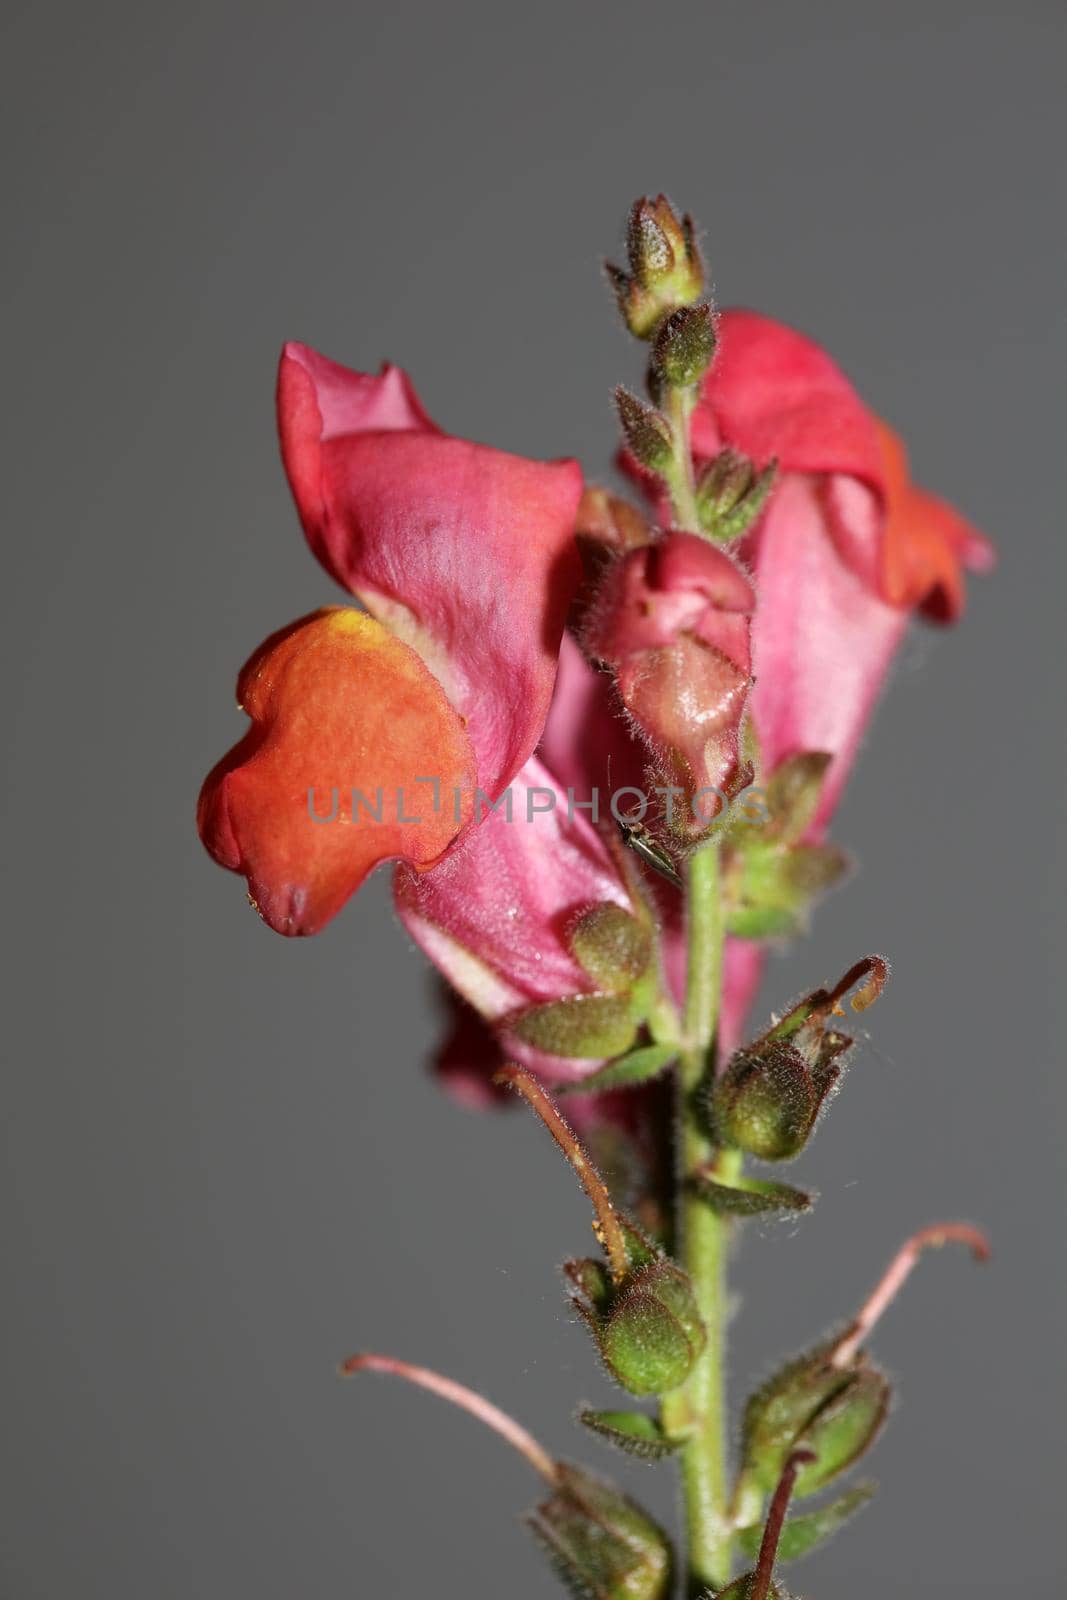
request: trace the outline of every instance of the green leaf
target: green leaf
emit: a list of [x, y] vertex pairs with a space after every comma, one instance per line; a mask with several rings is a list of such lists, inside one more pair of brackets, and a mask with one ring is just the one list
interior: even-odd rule
[[718, 1214], [745, 1217], [776, 1214], [799, 1214], [809, 1211], [814, 1203], [812, 1196], [794, 1187], [781, 1183], [740, 1176], [729, 1183], [702, 1173], [696, 1173], [693, 1179], [693, 1186], [698, 1195]]
[[601, 1411], [584, 1409], [578, 1413], [578, 1419], [582, 1424], [626, 1453], [647, 1461], [656, 1461], [678, 1450], [684, 1443], [685, 1439], [668, 1435], [658, 1420], [644, 1413], [621, 1411]]
[[636, 1086], [658, 1076], [678, 1057], [678, 1045], [651, 1045], [637, 1048], [611, 1062], [592, 1075], [573, 1084], [561, 1085], [557, 1092], [561, 1094], [590, 1093]]
[[[819, 1547], [842, 1527], [874, 1497], [876, 1484], [868, 1482], [858, 1486], [827, 1505], [816, 1510], [789, 1518], [784, 1525], [778, 1549], [778, 1559], [782, 1561], [797, 1560]], [[754, 1558], [758, 1555], [762, 1534], [762, 1525], [757, 1525], [739, 1531], [738, 1540], [742, 1552], [746, 1557]]]

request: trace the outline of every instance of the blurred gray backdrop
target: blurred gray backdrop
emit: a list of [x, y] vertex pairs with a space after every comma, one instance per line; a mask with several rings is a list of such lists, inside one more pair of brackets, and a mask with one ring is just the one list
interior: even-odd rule
[[[876, 1339], [904, 1397], [873, 1463], [884, 1490], [859, 1524], [797, 1572], [795, 1586], [818, 1600], [1061, 1593], [1065, 1400], [1063, 971], [1063, 448], [1062, 7], [1050, 2], [740, 4], [138, 5], [11, 5], [5, 26], [5, 792], [4, 1364], [3, 1600], [549, 1596], [555, 1588], [517, 1521], [537, 1487], [500, 1443], [430, 1398], [377, 1379], [343, 1385], [335, 1362], [360, 1345], [427, 1360], [482, 1386], [561, 1451], [616, 1469], [569, 1421], [573, 1403], [609, 1393], [563, 1304], [555, 1265], [588, 1237], [585, 1203], [528, 1117], [479, 1118], [446, 1103], [422, 1072], [435, 1027], [427, 976], [391, 918], [383, 877], [319, 939], [288, 944], [267, 932], [197, 845], [191, 813], [200, 776], [243, 727], [232, 703], [236, 668], [267, 631], [336, 595], [304, 546], [275, 451], [271, 395], [279, 343], [294, 336], [356, 366], [403, 362], [433, 415], [451, 430], [532, 455], [571, 452], [604, 471], [614, 442], [609, 388], [638, 371], [599, 274], [634, 194], [664, 187], [702, 221], [721, 302], [748, 302], [799, 324], [839, 355], [871, 402], [908, 433], [919, 473], [998, 538], [1003, 560], [954, 636], [917, 630], [884, 704], [836, 828], [864, 868], [820, 913], [812, 938], [772, 966], [764, 1002], [781, 1001], [874, 948], [893, 958], [894, 980], [841, 1100], [801, 1167], [823, 1198], [804, 1226], [746, 1233], [732, 1352], [739, 1386], [849, 1312], [906, 1230], [949, 1213], [988, 1223], [997, 1255], [985, 1273], [954, 1252], [927, 1260]], [[617, 1471], [669, 1515], [669, 1472], [623, 1465]]]

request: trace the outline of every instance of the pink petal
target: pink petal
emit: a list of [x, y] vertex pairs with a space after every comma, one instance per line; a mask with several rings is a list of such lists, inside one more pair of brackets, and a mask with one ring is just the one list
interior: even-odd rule
[[756, 942], [735, 938], [727, 938], [724, 951], [723, 984], [717, 1037], [718, 1057], [721, 1066], [736, 1050], [746, 1037], [746, 1021], [762, 980], [766, 947]]
[[329, 573], [424, 657], [463, 716], [478, 759], [479, 783], [489, 795], [499, 793], [535, 748], [547, 714], [565, 616], [581, 575], [572, 533], [583, 481], [576, 462], [537, 463], [440, 434], [432, 429], [405, 380], [351, 373], [300, 346], [284, 351], [277, 390], [283, 456], [308, 542]]
[[[567, 797], [540, 762], [532, 758], [509, 787], [512, 806], [510, 823], [504, 807], [490, 814], [440, 866], [422, 876], [402, 869], [395, 875], [394, 892], [398, 913], [411, 936], [459, 993], [492, 1024], [525, 1005], [591, 992], [593, 985], [570, 953], [565, 937], [575, 917], [592, 904], [610, 902], [632, 909], [627, 891], [600, 835], [580, 811], [568, 819]], [[596, 1063], [536, 1055], [539, 1069], [554, 1077], [580, 1078], [595, 1069]], [[529, 1061], [530, 1050], [504, 1038], [507, 1051]], [[532, 811], [552, 800], [555, 809]]]
[[719, 346], [694, 417], [694, 448], [701, 457], [711, 456], [724, 445], [735, 447], [762, 466], [775, 457], [784, 471], [847, 474], [868, 484], [881, 498], [884, 493], [883, 463], [873, 417], [837, 364], [811, 339], [784, 324], [753, 311], [738, 309], [724, 311], [718, 322]]
[[824, 826], [835, 806], [887, 671], [907, 624], [907, 613], [883, 603], [838, 557], [819, 485], [803, 477], [786, 475], [746, 552], [754, 572], [758, 601], [752, 632], [754, 684], [750, 702], [766, 773], [786, 757], [804, 751], [829, 751], [833, 756], [814, 829]]
[[[610, 674], [592, 667], [570, 634], [563, 635], [554, 694], [539, 753], [563, 789], [572, 787], [578, 799], [589, 799], [595, 787], [599, 792], [602, 807], [607, 808], [611, 793], [626, 788], [647, 789], [648, 753], [643, 743], [633, 734]], [[625, 796], [619, 806], [627, 810]]]

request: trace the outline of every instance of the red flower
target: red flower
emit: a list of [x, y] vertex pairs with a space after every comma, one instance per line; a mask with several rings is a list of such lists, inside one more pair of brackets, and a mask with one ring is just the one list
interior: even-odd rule
[[805, 335], [752, 311], [723, 312], [718, 325], [719, 345], [692, 419], [693, 451], [699, 468], [727, 447], [748, 456], [759, 469], [776, 459], [780, 471], [766, 510], [736, 551], [753, 576], [758, 597], [751, 637], [755, 682], [750, 705], [766, 775], [790, 754], [819, 750], [833, 755], [814, 829], [823, 827], [836, 804], [867, 722], [913, 607], [934, 620], [956, 621], [964, 605], [963, 569], [987, 570], [994, 560], [991, 545], [951, 507], [910, 483], [901, 443], [866, 406], [831, 357]]
[[[536, 463], [443, 435], [425, 415], [405, 374], [387, 366], [378, 378], [351, 372], [301, 345], [284, 350], [278, 380], [278, 416], [283, 458], [306, 536], [323, 565], [371, 614], [333, 610], [305, 620], [268, 639], [242, 672], [238, 694], [254, 726], [205, 781], [199, 808], [200, 836], [217, 861], [247, 876], [254, 902], [271, 926], [287, 934], [316, 933], [381, 860], [402, 858], [421, 870], [433, 865], [472, 821], [475, 785], [494, 801], [534, 750], [548, 712], [564, 620], [581, 572], [572, 537], [582, 478], [575, 462]], [[314, 787], [314, 806], [329, 815], [333, 790], [338, 790], [338, 817], [327, 824], [310, 815], [308, 789]]]
[[687, 805], [675, 821], [679, 832], [692, 831], [716, 814], [721, 800], [697, 801], [702, 789], [727, 794], [738, 779], [740, 729], [750, 682], [749, 621], [756, 602], [751, 584], [731, 558], [696, 534], [677, 532], [630, 552], [606, 569], [585, 634], [589, 653], [612, 667], [623, 703], [650, 746], [659, 769], [686, 791]]
[[884, 424], [878, 424], [887, 493], [887, 513], [882, 562], [882, 589], [892, 604], [907, 607], [917, 606], [929, 619], [940, 622], [956, 622], [964, 610], [963, 568], [986, 573], [996, 564], [992, 544], [947, 503], [910, 482], [906, 452], [902, 441]]
[[[600, 1064], [597, 1059], [560, 1057], [535, 1048], [509, 1031], [508, 1021], [529, 1006], [595, 993], [597, 985], [576, 958], [568, 936], [580, 914], [607, 903], [636, 913], [630, 893], [601, 835], [541, 763], [532, 758], [509, 787], [510, 806], [491, 813], [438, 870], [424, 875], [399, 867], [394, 880], [395, 905], [407, 930], [440, 972], [498, 1034], [505, 1052], [557, 1080], [588, 1076]], [[574, 800], [587, 802], [588, 790], [575, 791]]]

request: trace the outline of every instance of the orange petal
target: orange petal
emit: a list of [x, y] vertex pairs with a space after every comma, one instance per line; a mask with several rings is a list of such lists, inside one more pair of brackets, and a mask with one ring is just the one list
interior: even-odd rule
[[995, 559], [992, 545], [948, 503], [911, 483], [904, 444], [884, 422], [878, 424], [887, 484], [887, 514], [883, 553], [883, 587], [886, 600], [901, 608], [919, 607], [932, 620], [951, 622], [961, 616], [965, 604], [964, 568], [987, 571]]
[[473, 803], [474, 756], [463, 722], [420, 657], [369, 616], [349, 608], [326, 608], [268, 638], [245, 666], [238, 681], [238, 697], [254, 726], [211, 773], [201, 792], [197, 821], [204, 844], [219, 863], [246, 876], [253, 904], [274, 930], [290, 935], [315, 933], [336, 914], [375, 866], [387, 859], [403, 859], [422, 869], [434, 863], [468, 821]]

